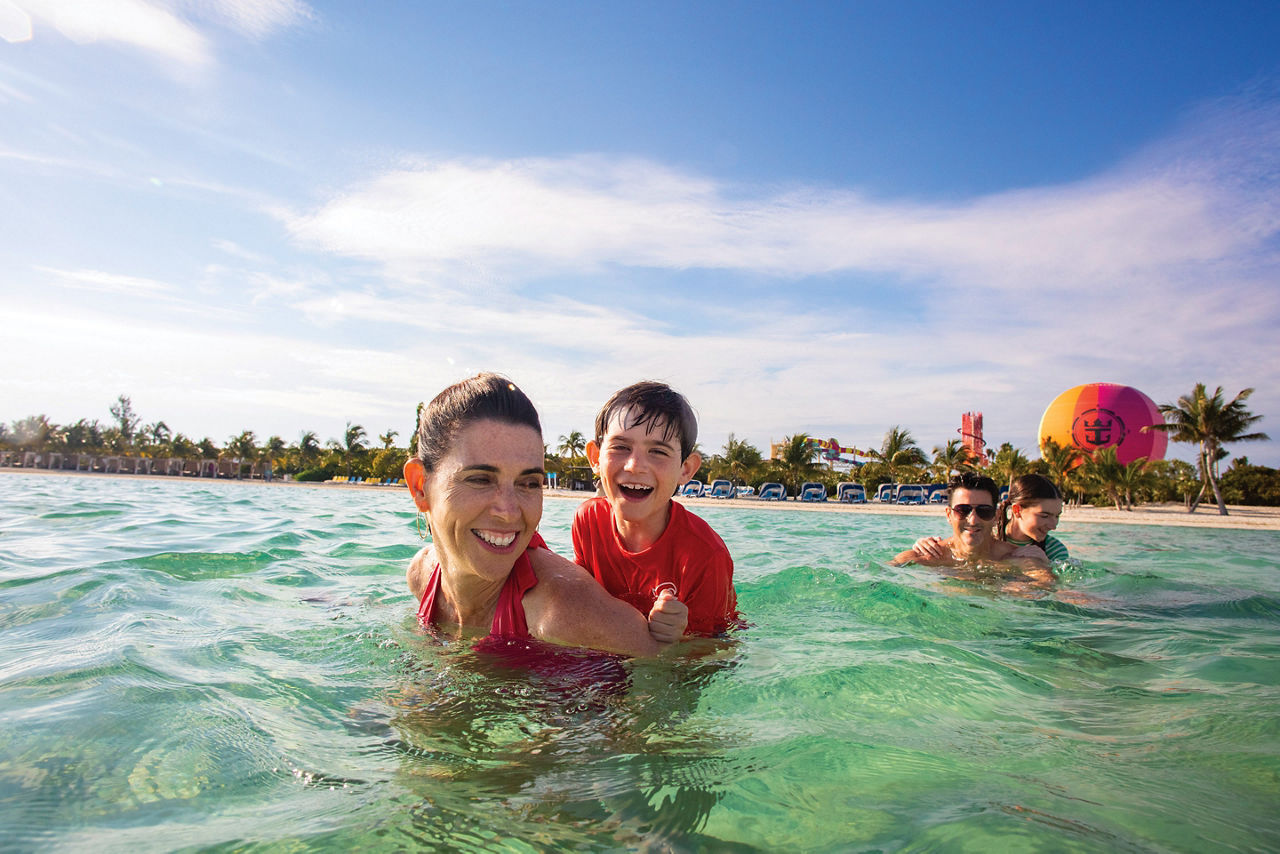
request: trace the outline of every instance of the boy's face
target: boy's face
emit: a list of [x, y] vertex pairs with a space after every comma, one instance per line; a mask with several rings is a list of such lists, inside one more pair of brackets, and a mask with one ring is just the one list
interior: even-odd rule
[[600, 479], [605, 496], [621, 521], [636, 523], [654, 520], [660, 516], [664, 525], [670, 500], [677, 486], [689, 480], [696, 472], [701, 462], [699, 455], [692, 454], [682, 462], [678, 435], [666, 436], [665, 423], [624, 427], [631, 419], [626, 411], [613, 415], [607, 426], [600, 447], [590, 442], [587, 451], [593, 470]]

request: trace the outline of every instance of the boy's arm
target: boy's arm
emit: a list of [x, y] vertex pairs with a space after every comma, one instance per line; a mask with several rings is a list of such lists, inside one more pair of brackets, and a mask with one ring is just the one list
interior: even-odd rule
[[686, 565], [681, 570], [682, 583], [686, 589], [678, 590], [679, 598], [688, 606], [689, 618], [688, 633], [706, 635], [719, 634], [735, 623], [738, 618], [736, 593], [733, 586], [733, 563], [728, 551], [724, 550], [711, 556], [700, 564]]

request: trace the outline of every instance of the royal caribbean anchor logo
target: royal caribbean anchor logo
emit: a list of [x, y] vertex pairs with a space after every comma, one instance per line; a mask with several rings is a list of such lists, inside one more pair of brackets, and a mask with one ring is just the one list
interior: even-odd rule
[[1123, 440], [1126, 434], [1124, 422], [1115, 412], [1104, 408], [1092, 408], [1084, 411], [1077, 416], [1072, 427], [1072, 438], [1077, 447], [1094, 449], [1103, 447], [1119, 445]]

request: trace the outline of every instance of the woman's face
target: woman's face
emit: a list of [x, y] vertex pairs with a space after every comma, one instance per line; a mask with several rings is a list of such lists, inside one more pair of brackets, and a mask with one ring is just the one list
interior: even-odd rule
[[[982, 508], [986, 512], [995, 511], [992, 496], [985, 490], [973, 490], [962, 488], [957, 488], [952, 490], [947, 513], [948, 519], [952, 526], [956, 540], [963, 544], [971, 551], [984, 548], [992, 537], [993, 515], [982, 520], [977, 509]], [[969, 512], [962, 515], [956, 508], [969, 508]]]
[[495, 581], [506, 578], [518, 556], [525, 551], [540, 521], [543, 501], [544, 451], [540, 433], [530, 427], [483, 419], [461, 429], [433, 472], [427, 474], [424, 486], [426, 508], [438, 561], [452, 571], [470, 573]]
[[1014, 504], [1011, 508], [1013, 517], [1017, 522], [1018, 527], [1025, 537], [1038, 541], [1043, 541], [1047, 535], [1057, 527], [1062, 511], [1062, 501], [1058, 499], [1041, 499], [1025, 504]]

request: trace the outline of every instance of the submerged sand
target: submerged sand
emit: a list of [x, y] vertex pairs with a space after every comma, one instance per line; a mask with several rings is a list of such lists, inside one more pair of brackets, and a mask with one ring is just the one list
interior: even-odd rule
[[[1193, 514], [1181, 503], [1140, 504], [1132, 511], [1118, 511], [1114, 507], [1070, 506], [1065, 508], [1062, 519], [1063, 525], [1084, 524], [1124, 524], [1280, 531], [1280, 507], [1261, 507], [1228, 505], [1229, 516], [1220, 515], [1215, 504], [1203, 505]], [[744, 508], [773, 512], [789, 511], [883, 515], [905, 515], [943, 517], [943, 508], [938, 505], [884, 505], [873, 502], [860, 505], [843, 504], [836, 502], [762, 501], [755, 498], [716, 499], [679, 497], [679, 501], [689, 508], [708, 507]], [[112, 474], [36, 469], [0, 468], [0, 474], [17, 474], [199, 483], [209, 483], [208, 479], [154, 475]], [[362, 489], [383, 491], [400, 490], [404, 488], [361, 484], [307, 483], [277, 480], [265, 484], [262, 480], [237, 480], [219, 478], [218, 482], [270, 488]], [[591, 493], [549, 488], [547, 497], [554, 500], [584, 501]]]

